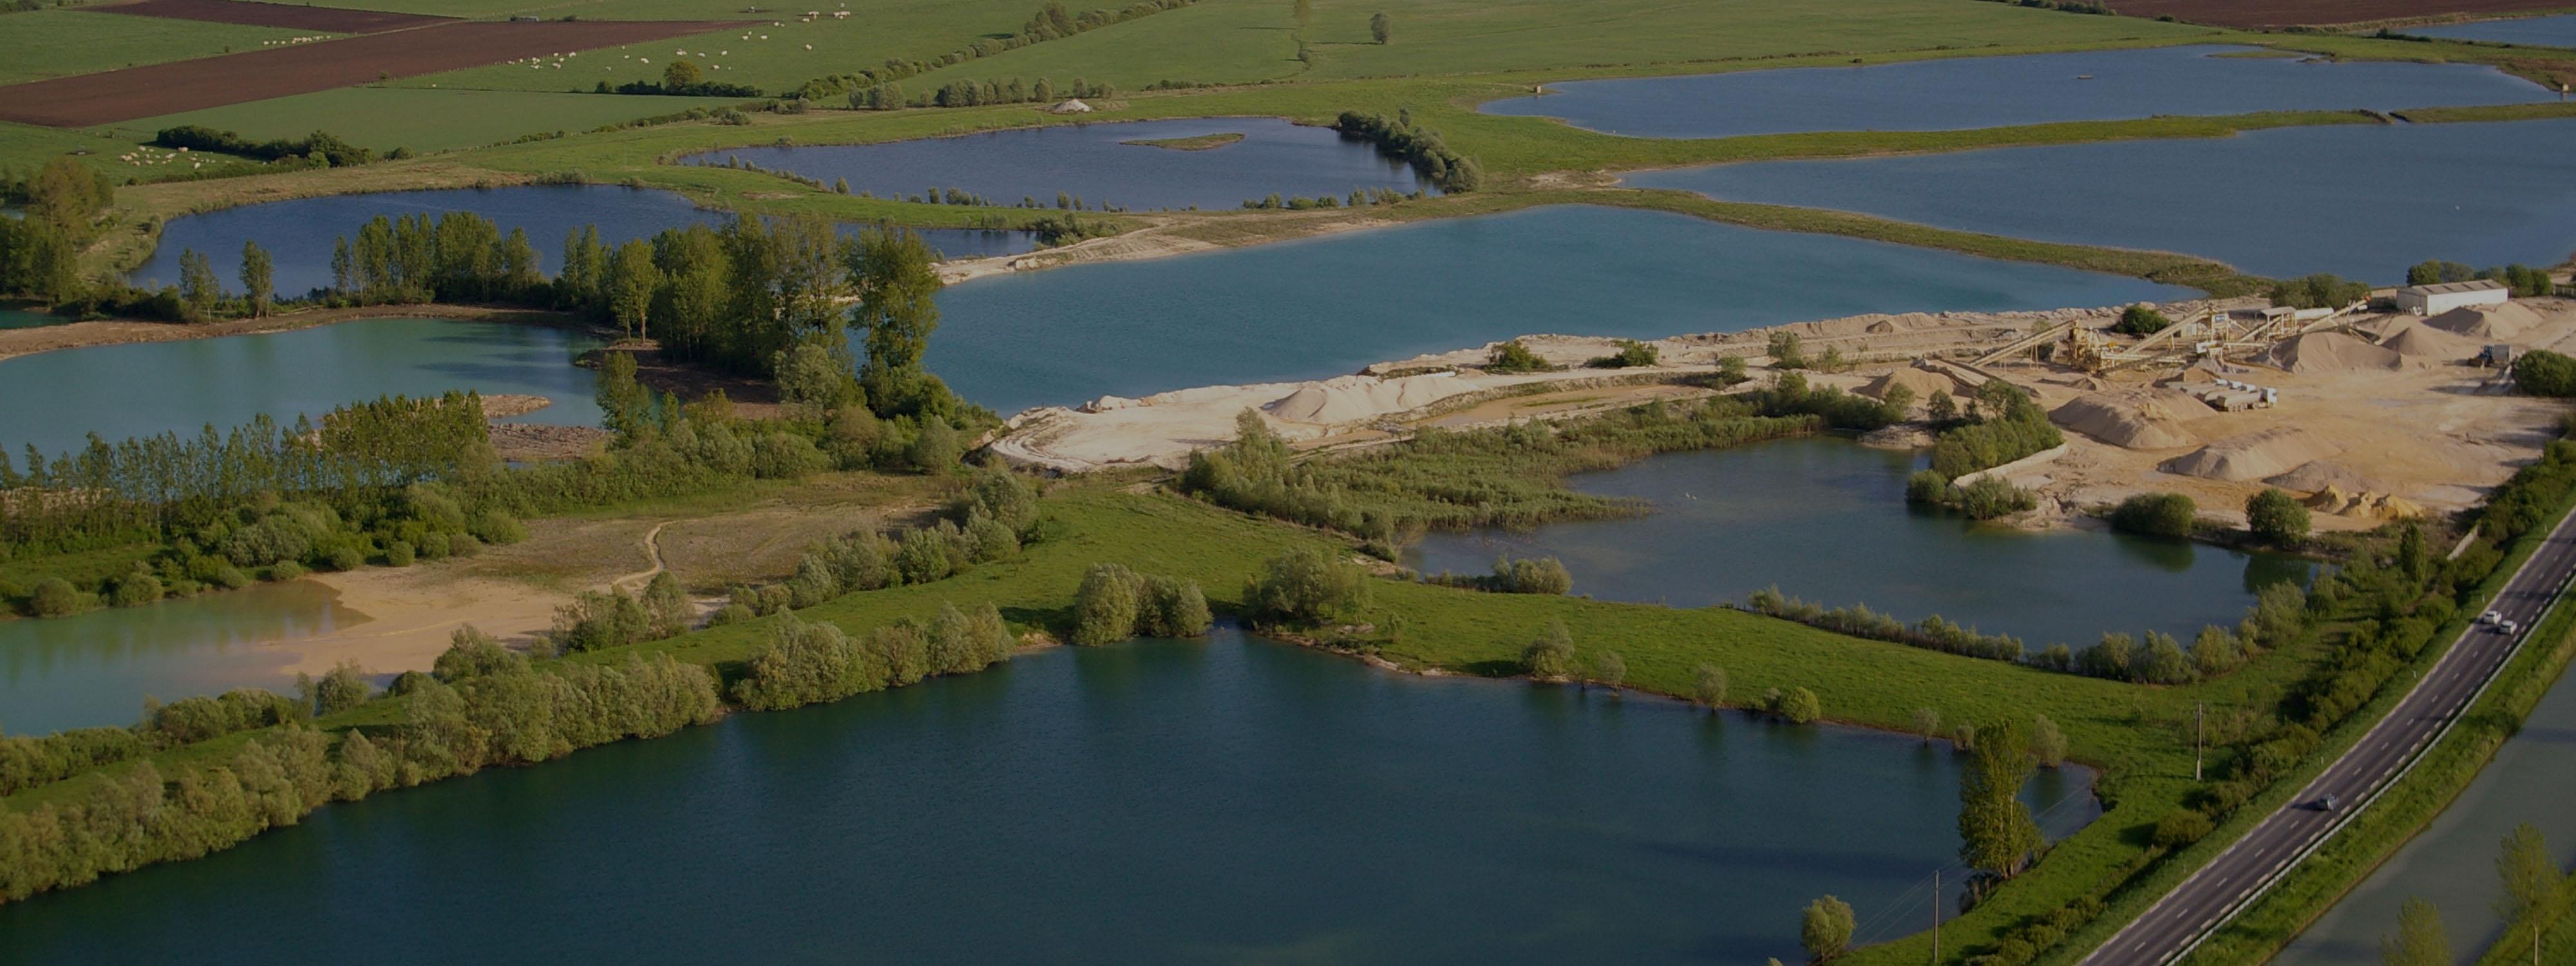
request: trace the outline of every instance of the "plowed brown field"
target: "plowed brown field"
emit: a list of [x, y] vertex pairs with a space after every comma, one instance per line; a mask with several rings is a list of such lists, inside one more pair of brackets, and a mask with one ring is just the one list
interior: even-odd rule
[[136, 2], [86, 7], [97, 12], [161, 18], [285, 28], [335, 33], [366, 34], [451, 22], [452, 18], [385, 12], [232, 0], [140, 0]]
[[[412, 29], [40, 81], [0, 87], [0, 120], [63, 127], [91, 126], [370, 83], [386, 77], [408, 77], [563, 52], [628, 44], [739, 27], [735, 22], [671, 21], [471, 22], [457, 21]], [[330, 118], [316, 117], [314, 127], [328, 130]]]

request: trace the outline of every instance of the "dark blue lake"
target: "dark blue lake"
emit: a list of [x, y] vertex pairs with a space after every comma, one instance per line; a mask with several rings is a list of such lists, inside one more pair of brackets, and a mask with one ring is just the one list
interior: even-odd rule
[[2551, 16], [2527, 17], [2451, 24], [2405, 27], [2398, 31], [2406, 34], [2456, 40], [2480, 41], [2535, 46], [2576, 47], [2576, 13]]
[[[15, 964], [322, 961], [362, 948], [369, 963], [1704, 963], [1797, 958], [1799, 908], [1828, 892], [1854, 904], [1868, 941], [1915, 931], [1934, 869], [1955, 863], [1958, 756], [1907, 737], [1828, 727], [1786, 727], [1663, 701], [1515, 682], [1414, 678], [1220, 629], [1213, 639], [1041, 652], [980, 673], [789, 712], [737, 714], [716, 725], [337, 805], [225, 852], [0, 907], [0, 960]], [[2097, 815], [2084, 768], [2042, 773], [2024, 792], [2052, 836], [2070, 833]]]
[[1951, 130], [2071, 121], [2141, 118], [2159, 115], [2218, 115], [2280, 110], [2390, 109], [2553, 100], [2555, 93], [2485, 65], [2359, 61], [2333, 62], [2299, 56], [2227, 56], [2263, 52], [2260, 47], [2194, 46], [1929, 60], [1873, 65], [1759, 70], [1688, 76], [1579, 81], [1551, 84], [1547, 94], [1484, 104], [1486, 113], [1563, 118], [1575, 126], [1628, 137], [1709, 138], [1789, 132]]
[[2329, 272], [2382, 284], [2401, 283], [2407, 266], [2433, 258], [2487, 267], [2509, 263], [2556, 264], [2576, 251], [2576, 118], [2503, 123], [2347, 125], [2259, 130], [2228, 138], [2110, 142], [1857, 159], [1763, 162], [1637, 173], [1628, 184], [1689, 190], [1724, 199], [1848, 210], [1941, 227], [2027, 238], [2198, 254], [2275, 278]]
[[[934, 189], [962, 189], [1010, 206], [1029, 198], [1052, 209], [1059, 192], [1080, 197], [1090, 209], [1113, 205], [1129, 209], [1231, 209], [1268, 195], [1344, 197], [1356, 189], [1386, 188], [1409, 192], [1426, 186], [1408, 164], [1382, 157], [1368, 142], [1346, 139], [1332, 128], [1295, 125], [1279, 118], [1229, 117], [1177, 120], [1055, 125], [875, 144], [732, 148], [689, 156], [692, 163], [723, 164], [733, 157], [769, 170], [788, 171], [830, 182], [846, 178], [852, 191], [890, 197], [919, 195]], [[1241, 141], [1206, 150], [1183, 150], [1124, 142], [1194, 137], [1222, 133], [1242, 134]]]

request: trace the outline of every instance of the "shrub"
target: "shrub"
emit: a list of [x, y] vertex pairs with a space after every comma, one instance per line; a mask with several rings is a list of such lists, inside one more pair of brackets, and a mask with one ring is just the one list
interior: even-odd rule
[[1805, 909], [1802, 916], [1801, 942], [1814, 961], [1821, 962], [1835, 958], [1847, 950], [1856, 926], [1853, 908], [1830, 894], [1816, 900]]
[[387, 544], [385, 550], [387, 565], [394, 567], [406, 567], [415, 562], [416, 554], [414, 545], [406, 541], [396, 540]]
[[325, 557], [326, 564], [334, 571], [353, 571], [365, 565], [364, 557], [354, 546], [342, 545], [331, 550]]
[[2514, 362], [2513, 373], [2516, 384], [2528, 395], [2561, 398], [2576, 396], [2576, 359], [2553, 351], [2543, 349], [2529, 351]]
[[60, 577], [48, 577], [38, 582], [31, 593], [28, 607], [33, 616], [42, 617], [67, 616], [79, 610], [82, 604], [82, 595], [66, 580]]
[[1524, 649], [1522, 659], [1524, 669], [1531, 677], [1542, 680], [1561, 680], [1573, 674], [1575, 659], [1570, 632], [1562, 620], [1552, 619], [1546, 631]]
[[269, 570], [269, 576], [271, 580], [281, 582], [299, 579], [307, 573], [306, 567], [294, 561], [282, 561], [272, 566]]
[[2215, 828], [2209, 816], [2199, 810], [2190, 808], [2178, 808], [2163, 816], [2156, 822], [2152, 835], [2152, 843], [2161, 848], [2172, 849], [2191, 844], [2211, 833]]
[[1358, 566], [1336, 560], [1320, 549], [1296, 549], [1266, 562], [1263, 573], [1250, 581], [1244, 595], [1246, 610], [1254, 620], [1293, 624], [1317, 624], [1355, 613], [1367, 605], [1370, 597], [1367, 573]]
[[471, 678], [525, 670], [530, 663], [526, 655], [502, 645], [496, 638], [469, 624], [460, 627], [451, 633], [449, 648], [434, 660], [432, 673], [438, 680], [452, 684]]
[[1693, 701], [1712, 709], [1723, 706], [1729, 684], [1727, 673], [1721, 668], [1701, 663], [1694, 671]]
[[1821, 717], [1822, 711], [1819, 697], [1812, 691], [1804, 687], [1794, 687], [1782, 695], [1774, 707], [1774, 715], [1793, 724], [1809, 724]]
[[474, 517], [468, 528], [468, 532], [482, 543], [504, 545], [512, 544], [525, 540], [528, 535], [525, 525], [515, 518], [497, 510], [486, 509]]
[[111, 594], [112, 606], [123, 607], [138, 606], [159, 601], [164, 595], [164, 588], [160, 581], [150, 573], [138, 570], [116, 581]]
[[1555, 371], [1555, 367], [1536, 355], [1520, 339], [1513, 339], [1495, 345], [1490, 351], [1485, 367], [1487, 371], [1495, 373], [1521, 373]]
[[1131, 570], [1117, 563], [1096, 564], [1087, 571], [1077, 592], [1075, 628], [1072, 637], [1073, 644], [1089, 646], [1112, 643], [1132, 636], [1136, 626], [1143, 586], [1143, 580]]
[[2189, 496], [2178, 493], [2144, 493], [2131, 496], [2120, 503], [2111, 514], [2110, 523], [2115, 529], [2137, 534], [2167, 537], [2188, 537], [2192, 532], [2196, 516], [2196, 505]]
[[1659, 349], [1654, 345], [1631, 339], [1621, 339], [1616, 343], [1620, 347], [1617, 353], [1592, 359], [1586, 364], [1592, 368], [1617, 369], [1624, 368], [1651, 367], [1659, 363]]
[[2053, 769], [2063, 765], [2068, 751], [2068, 740], [2060, 728], [2046, 715], [2039, 715], [2034, 718], [2031, 737], [2031, 751], [2040, 766]]
[[2276, 545], [2294, 545], [2306, 539], [2310, 531], [2311, 522], [2309, 510], [2300, 504], [2288, 493], [2276, 488], [2267, 488], [2248, 500], [2246, 506], [2249, 528], [2258, 539]]
[[2111, 331], [2141, 337], [2153, 334], [2171, 326], [2172, 320], [2145, 304], [2134, 304], [2125, 309], [2118, 322], [2111, 327]]

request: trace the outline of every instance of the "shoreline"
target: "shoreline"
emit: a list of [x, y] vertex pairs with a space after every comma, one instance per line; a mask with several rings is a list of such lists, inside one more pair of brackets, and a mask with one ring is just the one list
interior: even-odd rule
[[337, 308], [311, 308], [251, 319], [238, 319], [199, 324], [115, 319], [73, 322], [27, 329], [0, 330], [0, 361], [49, 352], [122, 345], [143, 344], [236, 336], [277, 334], [344, 322], [375, 319], [408, 318], [501, 322], [586, 330], [592, 327], [567, 314], [550, 310], [442, 303]]

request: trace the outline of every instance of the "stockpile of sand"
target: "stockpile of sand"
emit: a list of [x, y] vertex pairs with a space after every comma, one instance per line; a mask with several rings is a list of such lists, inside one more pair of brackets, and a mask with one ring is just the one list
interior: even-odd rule
[[2332, 488], [2344, 491], [2368, 491], [2383, 490], [2387, 487], [2378, 480], [2336, 462], [2319, 460], [2304, 464], [2287, 473], [2267, 478], [2266, 483], [2288, 490], [2315, 493]]
[[1450, 372], [1385, 379], [1354, 375], [1305, 384], [1293, 392], [1262, 407], [1267, 414], [1281, 421], [1325, 425], [1348, 423], [1420, 408], [1448, 397], [1473, 390], [1475, 386]]
[[2266, 358], [2272, 364], [2291, 372], [2302, 374], [2325, 374], [2377, 370], [2397, 370], [2403, 368], [2404, 360], [2396, 351], [2375, 345], [2350, 335], [2334, 332], [2316, 332], [2299, 336], [2276, 345]]
[[2456, 361], [2475, 357], [2483, 350], [2484, 344], [2474, 337], [2458, 334], [2417, 321], [2403, 321], [2390, 327], [2388, 333], [2378, 344], [2404, 356]]
[[2510, 302], [2499, 305], [2467, 306], [2442, 313], [2425, 320], [2423, 324], [2448, 332], [2483, 340], [2498, 341], [2513, 340], [2544, 321], [2538, 313], [2526, 305]]
[[2342, 449], [2310, 431], [2293, 427], [2277, 428], [2226, 438], [2191, 453], [2159, 464], [2160, 471], [2221, 481], [2247, 481], [2284, 475], [2305, 464], [2337, 455]]
[[2327, 486], [2305, 501], [2310, 508], [2337, 515], [2384, 520], [2415, 518], [2426, 515], [2424, 508], [2410, 501], [2391, 495], [2373, 492], [2347, 492], [2337, 486]]
[[1871, 380], [1854, 391], [1859, 394], [1883, 401], [1891, 388], [1902, 386], [1912, 391], [1918, 404], [1928, 401], [1934, 394], [1962, 395], [1967, 391], [1951, 375], [1917, 366], [1908, 366]]
[[2137, 388], [2098, 392], [2076, 398], [2049, 413], [2056, 424], [2108, 444], [2131, 449], [2168, 449], [2194, 445], [2198, 440], [2181, 427], [2183, 422], [2213, 414], [2209, 407], [2186, 394], [2169, 390]]

